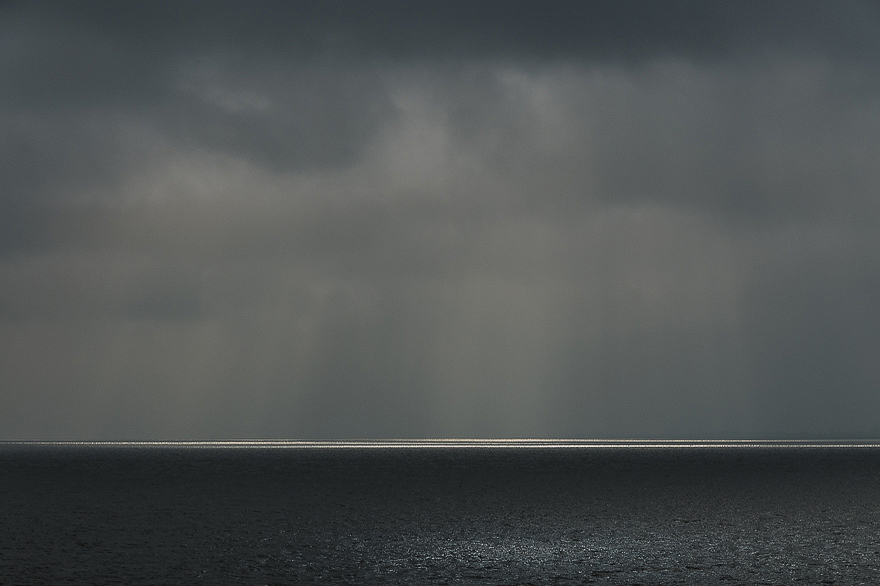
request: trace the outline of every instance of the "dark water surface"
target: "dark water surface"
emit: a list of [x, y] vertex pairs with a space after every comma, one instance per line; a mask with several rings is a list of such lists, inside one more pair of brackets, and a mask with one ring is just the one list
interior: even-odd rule
[[0, 444], [0, 584], [615, 584], [880, 584], [880, 447], [817, 445], [589, 446], [448, 445], [405, 447], [240, 445], [236, 447], [48, 445]]

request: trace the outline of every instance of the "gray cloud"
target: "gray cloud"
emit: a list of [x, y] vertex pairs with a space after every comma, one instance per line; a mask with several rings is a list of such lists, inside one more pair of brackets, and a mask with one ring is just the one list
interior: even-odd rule
[[563, 56], [578, 58], [649, 58], [666, 53], [712, 56], [747, 49], [753, 45], [781, 45], [803, 50], [805, 46], [850, 55], [878, 49], [870, 21], [876, 21], [880, 9], [871, 0], [846, 2], [833, 6], [814, 0], [794, 6], [781, 0], [739, 2], [735, 7], [726, 3], [685, 0], [674, 3], [635, 0], [587, 5], [566, 0], [539, 6], [531, 2], [449, 2], [438, 5], [417, 5], [401, 0], [368, 3], [326, 2], [318, 6], [302, 2], [254, 2], [247, 11], [237, 2], [191, 2], [185, 8], [169, 2], [137, 2], [125, 7], [106, 2], [48, 4], [11, 10], [45, 22], [67, 22], [90, 38], [97, 33], [133, 47], [178, 53], [220, 46], [304, 58], [332, 55], [343, 57], [378, 57], [392, 59], [435, 58], [467, 58], [475, 55], [527, 59]]
[[829, 435], [840, 435], [854, 429], [866, 435], [878, 433], [878, 423], [871, 414], [877, 410], [876, 390], [880, 371], [870, 357], [880, 345], [878, 330], [880, 284], [874, 270], [880, 250], [874, 234], [848, 230], [798, 227], [781, 232], [770, 248], [772, 252], [757, 271], [744, 297], [750, 310], [748, 320], [753, 346], [755, 402], [765, 427], [775, 427], [793, 435], [804, 434], [812, 428]]
[[465, 436], [863, 436], [877, 433], [878, 263], [880, 88], [876, 82], [878, 5], [853, 3], [674, 3], [414, 5], [410, 3], [234, 4], [6, 4], [0, 12], [0, 163], [0, 438], [125, 438]]

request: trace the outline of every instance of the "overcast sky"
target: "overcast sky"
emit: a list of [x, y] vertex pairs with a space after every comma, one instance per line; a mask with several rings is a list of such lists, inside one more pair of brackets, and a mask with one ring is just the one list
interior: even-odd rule
[[372, 2], [8, 2], [0, 4], [0, 439], [152, 439], [478, 437], [691, 438], [880, 437], [880, 3], [867, 0], [818, 1]]

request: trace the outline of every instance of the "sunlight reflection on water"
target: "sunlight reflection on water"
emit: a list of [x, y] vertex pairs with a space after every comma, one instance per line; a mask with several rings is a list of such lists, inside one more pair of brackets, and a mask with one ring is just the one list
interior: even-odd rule
[[651, 449], [790, 448], [880, 448], [880, 441], [870, 440], [856, 441], [842, 440], [672, 440], [620, 439], [608, 440], [596, 439], [382, 439], [378, 440], [228, 440], [206, 441], [0, 441], [0, 446], [7, 447], [43, 446], [48, 447], [182, 448], [223, 449], [433, 449], [441, 448], [516, 449], [633, 449], [640, 448]]

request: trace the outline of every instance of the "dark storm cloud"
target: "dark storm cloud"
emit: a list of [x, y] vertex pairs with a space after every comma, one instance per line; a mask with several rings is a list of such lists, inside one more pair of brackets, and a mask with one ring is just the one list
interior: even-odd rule
[[[136, 169], [150, 154], [138, 132], [154, 131], [186, 148], [202, 148], [228, 153], [276, 169], [318, 168], [348, 163], [391, 112], [382, 89], [370, 72], [345, 66], [288, 61], [289, 53], [264, 47], [263, 25], [279, 29], [275, 15], [263, 11], [260, 22], [228, 35], [224, 31], [242, 27], [242, 8], [195, 6], [188, 9], [196, 24], [175, 6], [147, 3], [122, 9], [115, 3], [73, 6], [63, 4], [13, 5], [4, 8], [0, 30], [4, 51], [0, 66], [4, 83], [0, 91], [3, 167], [4, 201], [68, 197]], [[294, 28], [284, 33], [289, 40], [301, 38], [296, 11], [289, 15]], [[198, 23], [208, 28], [200, 34]]]
[[879, 5], [874, 2], [621, 2], [604, 3], [220, 2], [7, 3], [0, 7], [0, 381], [0, 436], [11, 438], [489, 436], [698, 436], [867, 435], [877, 429], [878, 290], [880, 157]]
[[[660, 198], [672, 191], [698, 191], [665, 184], [682, 180], [678, 160], [643, 160], [644, 169], [618, 171], [613, 164], [647, 148], [676, 158], [678, 152], [702, 152], [710, 174], [715, 159], [723, 158], [727, 174], [713, 192], [689, 197], [722, 199], [734, 208], [772, 207], [762, 196], [760, 151], [752, 147], [760, 128], [779, 126], [778, 115], [796, 126], [783, 140], [814, 143], [838, 138], [806, 129], [815, 124], [829, 126], [824, 116], [848, 115], [860, 95], [875, 96], [876, 82], [855, 64], [876, 62], [880, 45], [870, 25], [880, 22], [880, 11], [875, 3], [801, 3], [796, 9], [788, 3], [620, 2], [603, 4], [568, 2], [540, 5], [531, 2], [414, 4], [407, 2], [363, 3], [257, 3], [245, 10], [238, 3], [89, 3], [9, 4], [3, 10], [2, 105], [4, 200], [69, 195], [96, 182], [109, 183], [150, 156], [139, 139], [125, 141], [123, 126], [154, 129], [164, 138], [188, 148], [203, 148], [241, 157], [276, 170], [316, 169], [351, 164], [394, 112], [376, 64], [493, 61], [536, 64], [548, 61], [595, 64], [619, 63], [632, 67], [666, 58], [726, 63], [732, 57], [779, 51], [835, 62], [819, 91], [838, 95], [775, 96], [764, 79], [707, 80], [710, 95], [684, 96], [714, 104], [717, 112], [696, 112], [728, 120], [690, 118], [692, 105], [662, 87], [633, 87], [649, 104], [598, 104], [608, 136], [598, 135], [607, 192], [629, 198], [646, 190], [639, 182], [661, 177]], [[483, 92], [451, 112], [461, 127], [509, 127], [505, 120], [472, 120], [499, 102], [491, 75], [469, 91]], [[583, 105], [572, 102], [567, 113], [575, 125], [583, 122]], [[456, 84], [444, 89], [457, 101], [468, 89]], [[700, 149], [682, 148], [676, 141], [699, 140]], [[640, 97], [613, 95], [606, 98], [638, 101]], [[839, 59], [848, 64], [842, 74], [835, 73]], [[771, 106], [767, 111], [750, 111], [757, 103]], [[653, 73], [662, 86], [667, 73]], [[704, 137], [702, 125], [717, 134]], [[8, 204], [10, 216], [21, 208]], [[810, 103], [816, 97], [829, 103]]]

